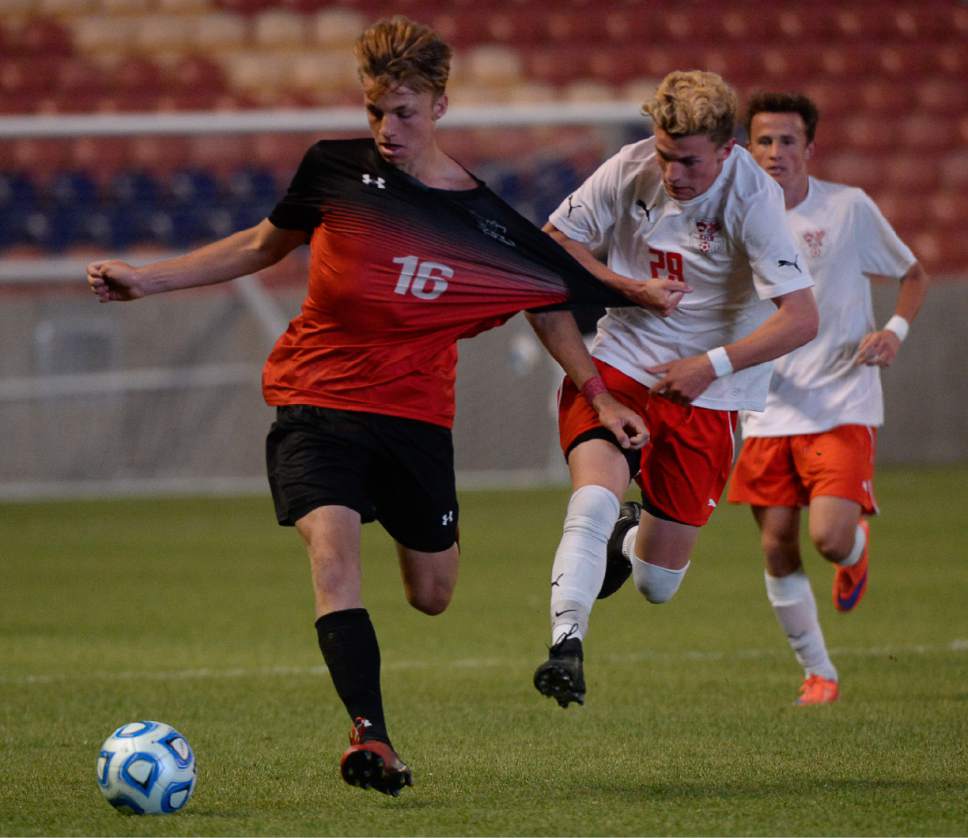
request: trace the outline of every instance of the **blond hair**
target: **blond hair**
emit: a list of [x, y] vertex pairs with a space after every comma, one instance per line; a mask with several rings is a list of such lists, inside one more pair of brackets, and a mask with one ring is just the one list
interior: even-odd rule
[[671, 72], [662, 80], [653, 97], [642, 106], [642, 111], [652, 117], [655, 125], [674, 137], [694, 135], [707, 135], [718, 147], [733, 137], [738, 103], [736, 92], [716, 73], [696, 70]]
[[360, 78], [371, 78], [380, 93], [404, 84], [416, 92], [431, 91], [435, 97], [444, 93], [450, 70], [452, 50], [433, 30], [404, 16], [398, 15], [379, 20], [364, 31], [356, 41], [354, 48]]

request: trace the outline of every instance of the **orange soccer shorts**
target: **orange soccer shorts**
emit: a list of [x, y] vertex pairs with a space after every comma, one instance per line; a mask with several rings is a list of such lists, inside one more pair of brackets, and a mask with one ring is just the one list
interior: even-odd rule
[[842, 425], [823, 432], [777, 437], [757, 437], [746, 439], [735, 467], [728, 495], [729, 502], [760, 506], [805, 507], [816, 496], [835, 496], [859, 503], [866, 515], [877, 514], [872, 484], [877, 428], [860, 425]]
[[[652, 393], [647, 387], [614, 368], [596, 359], [595, 363], [611, 394], [625, 405], [637, 411], [645, 420], [650, 436], [639, 457], [640, 472], [634, 476], [642, 491], [643, 507], [654, 516], [694, 526], [702, 526], [708, 521], [724, 490], [734, 455], [734, 434], [737, 417], [736, 412], [680, 405]], [[559, 393], [559, 430], [561, 447], [566, 456], [574, 445], [599, 430], [605, 438], [612, 438], [599, 424], [597, 414], [567, 377]]]

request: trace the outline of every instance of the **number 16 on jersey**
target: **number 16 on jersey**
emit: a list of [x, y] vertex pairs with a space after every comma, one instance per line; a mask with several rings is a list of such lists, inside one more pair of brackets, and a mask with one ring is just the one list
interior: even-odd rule
[[429, 261], [422, 261], [416, 256], [395, 257], [392, 263], [401, 265], [401, 270], [394, 290], [396, 294], [403, 295], [411, 294], [416, 297], [423, 300], [432, 300], [444, 293], [448, 286], [447, 280], [453, 277], [455, 271], [448, 266], [441, 263]]

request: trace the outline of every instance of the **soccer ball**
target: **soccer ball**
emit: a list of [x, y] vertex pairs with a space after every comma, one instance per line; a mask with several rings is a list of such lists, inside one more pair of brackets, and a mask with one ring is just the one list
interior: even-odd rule
[[196, 767], [194, 754], [186, 738], [169, 725], [155, 721], [138, 721], [121, 726], [108, 737], [101, 747], [97, 762], [97, 779], [102, 793], [110, 804], [122, 811], [135, 814], [170, 814], [178, 811], [186, 805], [193, 793], [196, 781]]

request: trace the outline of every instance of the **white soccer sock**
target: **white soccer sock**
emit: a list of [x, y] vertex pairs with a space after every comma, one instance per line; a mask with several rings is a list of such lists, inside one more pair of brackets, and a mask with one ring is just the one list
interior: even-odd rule
[[635, 543], [637, 536], [639, 525], [635, 525], [628, 530], [623, 540], [621, 549], [624, 556], [630, 560], [630, 561], [636, 557], [635, 548]]
[[656, 604], [667, 602], [677, 591], [689, 566], [689, 562], [682, 568], [675, 570], [661, 567], [634, 557], [632, 561], [632, 574], [636, 587], [649, 602]]
[[610, 491], [602, 486], [588, 485], [580, 488], [573, 493], [568, 505], [561, 539], [556, 552], [552, 572], [551, 602], [552, 644], [560, 641], [564, 635], [582, 639], [587, 631], [590, 612], [604, 579], [606, 544], [619, 514], [620, 500]]
[[856, 529], [854, 544], [848, 556], [836, 563], [840, 567], [848, 567], [852, 566], [858, 562], [862, 555], [866, 545], [867, 536], [864, 528], [858, 525]]
[[784, 577], [772, 577], [768, 572], [764, 574], [767, 595], [779, 623], [785, 633], [797, 660], [804, 669], [807, 676], [815, 674], [827, 679], [838, 680], [838, 674], [829, 657], [818, 618], [817, 607], [810, 582], [804, 571], [801, 569]]

